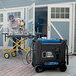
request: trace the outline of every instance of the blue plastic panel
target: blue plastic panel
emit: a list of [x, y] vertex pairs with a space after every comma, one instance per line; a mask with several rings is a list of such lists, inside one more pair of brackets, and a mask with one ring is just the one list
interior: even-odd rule
[[40, 42], [43, 43], [60, 43], [60, 40], [56, 40], [52, 39], [53, 40], [45, 39], [41, 39]]
[[45, 62], [44, 65], [58, 65], [60, 63], [56, 62], [48, 62], [50, 63]]

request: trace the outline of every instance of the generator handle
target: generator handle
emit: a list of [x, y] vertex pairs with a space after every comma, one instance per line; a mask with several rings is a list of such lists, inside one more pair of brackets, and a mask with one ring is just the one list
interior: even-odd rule
[[68, 46], [66, 44], [67, 54], [67, 66], [69, 64], [69, 60], [68, 53]]

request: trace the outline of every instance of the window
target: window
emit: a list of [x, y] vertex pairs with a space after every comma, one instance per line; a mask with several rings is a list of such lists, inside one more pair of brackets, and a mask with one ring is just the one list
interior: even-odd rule
[[9, 15], [12, 15], [16, 18], [21, 18], [21, 12], [11, 12], [9, 13], [8, 14], [8, 22], [9, 20]]
[[29, 20], [33, 19], [33, 8], [32, 8], [30, 9], [29, 10], [28, 14], [28, 18]]
[[65, 18], [64, 15], [64, 8], [61, 8], [61, 18]]
[[65, 19], [63, 18], [68, 19], [69, 17], [69, 8], [51, 8], [51, 18], [58, 18]]
[[55, 18], [55, 8], [51, 8], [51, 18]]
[[56, 18], [60, 18], [60, 8], [56, 8]]
[[3, 14], [0, 14], [0, 22], [3, 22]]

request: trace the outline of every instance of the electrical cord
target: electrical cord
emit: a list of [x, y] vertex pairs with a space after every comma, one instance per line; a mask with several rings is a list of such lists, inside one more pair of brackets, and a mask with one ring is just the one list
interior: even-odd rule
[[[32, 55], [31, 54], [32, 50], [30, 49], [26, 55], [21, 55], [22, 61], [24, 65], [25, 65], [31, 64], [31, 60], [30, 62], [29, 57], [32, 59]], [[32, 47], [32, 39], [29, 39], [29, 44], [28, 44], [31, 49]], [[29, 53], [29, 56], [28, 55]], [[26, 64], [26, 62], [27, 62], [27, 63]]]

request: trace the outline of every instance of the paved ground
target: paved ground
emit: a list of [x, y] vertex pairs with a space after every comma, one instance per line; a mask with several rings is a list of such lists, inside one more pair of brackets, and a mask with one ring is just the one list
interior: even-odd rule
[[34, 69], [31, 65], [30, 63], [28, 66], [25, 60], [24, 56], [18, 55], [16, 56], [18, 57], [10, 57], [9, 59], [5, 59], [3, 56], [3, 54], [0, 50], [0, 76], [76, 76], [76, 56], [70, 56], [70, 65], [69, 63], [68, 68], [66, 72], [61, 72], [58, 70], [57, 69], [55, 70], [46, 71], [41, 73], [36, 73]]
[[34, 69], [30, 63], [28, 66], [25, 60], [24, 56], [22, 56], [18, 54], [17, 57], [11, 57], [8, 59], [6, 59], [4, 58], [2, 53], [0, 51], [0, 76], [31, 76], [35, 74], [36, 72], [35, 73]]

